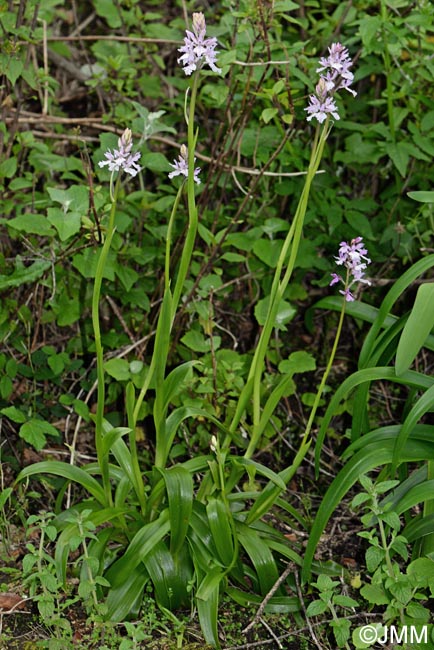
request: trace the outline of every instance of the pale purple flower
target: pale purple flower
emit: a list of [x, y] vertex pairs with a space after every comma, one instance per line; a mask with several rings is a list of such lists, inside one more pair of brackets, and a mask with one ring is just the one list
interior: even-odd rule
[[371, 283], [364, 277], [367, 266], [371, 261], [368, 256], [368, 252], [363, 243], [363, 237], [355, 237], [349, 244], [346, 242], [341, 242], [337, 257], [335, 257], [336, 265], [346, 267], [346, 277], [344, 280], [338, 273], [331, 273], [332, 279], [329, 286], [331, 286], [339, 282], [343, 284], [345, 288], [339, 292], [344, 296], [346, 301], [354, 301], [355, 299], [350, 290], [351, 286], [358, 281], [370, 285]]
[[[170, 164], [175, 170], [171, 172], [167, 175], [171, 179], [179, 175], [182, 175], [188, 178], [188, 150], [185, 145], [181, 145], [180, 154], [177, 160], [174, 160], [174, 164]], [[198, 184], [202, 183], [199, 176], [201, 169], [198, 167], [194, 169], [194, 181]], [[194, 162], [196, 159], [194, 157]]]
[[131, 153], [132, 145], [132, 134], [131, 130], [127, 128], [118, 140], [118, 149], [114, 149], [113, 153], [109, 150], [106, 151], [104, 155], [106, 159], [98, 163], [101, 168], [107, 165], [110, 172], [117, 172], [122, 169], [124, 171], [134, 177], [141, 169], [137, 162], [142, 155], [138, 152], [134, 154]]
[[184, 39], [184, 45], [177, 50], [183, 54], [178, 60], [178, 63], [182, 63], [185, 74], [189, 76], [196, 70], [201, 68], [204, 64], [208, 64], [211, 69], [215, 72], [220, 73], [221, 69], [216, 66], [216, 57], [218, 53], [215, 49], [217, 45], [217, 39], [214, 37], [206, 38], [206, 22], [202, 12], [193, 13], [192, 28], [193, 31], [186, 30], [186, 36]]
[[324, 122], [330, 113], [336, 120], [340, 119], [337, 110], [338, 110], [333, 98], [328, 92], [325, 80], [321, 77], [315, 89], [316, 95], [311, 95], [309, 99], [310, 101], [309, 105], [304, 109], [308, 112], [307, 120], [309, 121], [315, 117], [319, 123]]
[[309, 100], [309, 105], [304, 110], [308, 112], [307, 121], [316, 118], [320, 124], [325, 121], [330, 114], [338, 121], [339, 117], [338, 110], [333, 97], [334, 93], [342, 88], [346, 89], [356, 97], [356, 92], [350, 88], [355, 75], [348, 69], [352, 66], [352, 62], [349, 57], [348, 50], [341, 43], [334, 43], [328, 48], [329, 56], [320, 58], [318, 72], [323, 72], [317, 85], [315, 90], [315, 94], [310, 95]]
[[329, 57], [323, 57], [319, 60], [320, 65], [317, 69], [317, 72], [327, 71], [325, 75], [321, 75], [327, 81], [327, 87], [329, 91], [336, 91], [343, 87], [355, 96], [357, 93], [349, 87], [354, 78], [353, 73], [348, 69], [352, 66], [352, 62], [349, 56], [348, 50], [341, 43], [334, 43], [328, 48], [329, 52]]

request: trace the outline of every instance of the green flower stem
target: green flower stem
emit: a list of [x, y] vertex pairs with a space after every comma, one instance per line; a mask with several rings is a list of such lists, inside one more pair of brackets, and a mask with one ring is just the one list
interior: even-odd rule
[[[280, 253], [275, 272], [271, 289], [267, 317], [251, 365], [245, 388], [242, 393], [233, 419], [229, 429], [231, 433], [235, 432], [250, 397], [253, 393], [253, 425], [251, 439], [245, 454], [248, 459], [253, 455], [260, 437], [261, 397], [261, 380], [270, 339], [274, 328], [279, 307], [285, 291], [291, 278], [299, 248], [310, 191], [313, 180], [319, 167], [327, 137], [329, 133], [329, 119], [327, 119], [321, 131], [317, 128], [313, 144], [312, 151], [305, 183], [294, 218]], [[289, 258], [284, 275], [282, 279], [283, 269], [289, 253]], [[230, 444], [230, 436], [224, 444]]]
[[[302, 441], [302, 445], [305, 443], [310, 435], [315, 416], [330, 372], [333, 364], [341, 334], [344, 320], [346, 304], [346, 300], [344, 297], [339, 319], [336, 335], [328, 362], [314, 400], [314, 404], [313, 404]], [[315, 453], [316, 473], [318, 473], [321, 448], [317, 448]], [[347, 273], [347, 285], [348, 283], [348, 271]]]
[[170, 271], [171, 249], [171, 244], [173, 225], [175, 217], [179, 204], [183, 189], [183, 185], [181, 185], [178, 190], [172, 209], [167, 229], [166, 241], [165, 262], [165, 292], [170, 288]]
[[[319, 387], [317, 391], [303, 437], [293, 463], [278, 474], [285, 484], [287, 485], [294, 475], [307, 454], [312, 443], [310, 436], [313, 424], [323, 391], [333, 364], [341, 334], [345, 313], [346, 301], [344, 297], [336, 334], [331, 353]], [[263, 513], [269, 509], [281, 492], [281, 488], [270, 482], [263, 491], [263, 496], [264, 508], [253, 510], [253, 516], [247, 518], [247, 523], [251, 523], [262, 516]]]
[[390, 133], [393, 141], [395, 142], [396, 138], [396, 134], [394, 114], [393, 94], [392, 71], [386, 29], [389, 22], [386, 0], [381, 0], [382, 35], [384, 46], [382, 49], [383, 53], [384, 64], [386, 83], [387, 105]]
[[188, 214], [189, 218], [188, 229], [182, 253], [175, 286], [173, 293], [172, 312], [172, 321], [175, 316], [191, 260], [198, 227], [198, 218], [195, 197], [194, 166], [195, 150], [197, 138], [197, 132], [195, 135], [194, 126], [195, 108], [199, 77], [199, 71], [196, 71], [192, 79], [191, 92], [188, 114], [188, 123], [187, 121], [188, 133], [187, 143], [188, 151], [188, 175], [187, 184]]
[[[105, 399], [105, 384], [103, 350], [101, 340], [101, 335], [99, 315], [99, 308], [103, 275], [115, 228], [114, 225], [117, 201], [120, 184], [120, 174], [118, 176], [112, 197], [112, 202], [106, 236], [98, 261], [96, 270], [93, 290], [92, 309], [92, 320], [96, 352], [97, 370], [97, 408], [95, 422], [95, 444], [98, 462], [101, 471], [103, 486], [105, 493], [108, 507], [111, 507], [113, 503], [110, 485], [108, 455], [107, 451], [104, 451], [103, 440], [103, 426]], [[110, 183], [112, 189], [112, 179]]]
[[182, 187], [178, 191], [169, 221], [167, 234], [165, 264], [165, 290], [162, 309], [160, 313], [154, 350], [149, 369], [134, 408], [132, 421], [135, 428], [143, 401], [152, 379], [155, 377], [155, 384], [156, 396], [154, 409], [156, 432], [156, 454], [155, 465], [161, 468], [165, 466], [169, 450], [165, 438], [165, 401], [163, 391], [166, 366], [169, 347], [169, 337], [182, 293], [192, 257], [198, 226], [198, 217], [195, 199], [194, 176], [194, 158], [197, 135], [194, 130], [194, 120], [199, 76], [197, 71], [192, 79], [191, 90], [187, 121], [188, 133], [187, 145], [188, 149], [188, 172], [187, 187], [188, 209], [188, 228], [172, 296], [170, 292], [170, 241], [174, 218], [181, 197]]

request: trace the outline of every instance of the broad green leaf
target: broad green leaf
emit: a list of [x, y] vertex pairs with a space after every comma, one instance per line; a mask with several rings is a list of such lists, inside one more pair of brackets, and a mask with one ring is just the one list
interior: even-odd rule
[[[286, 300], [281, 300], [279, 303], [275, 319], [273, 326], [279, 330], [286, 331], [285, 325], [292, 320], [296, 313], [296, 309]], [[259, 325], [264, 326], [267, 320], [268, 313], [269, 311], [270, 297], [268, 296], [258, 301], [254, 310], [255, 317]]]
[[275, 268], [277, 264], [282, 247], [282, 240], [274, 239], [274, 240], [262, 238], [255, 241], [253, 245], [253, 251], [259, 259], [270, 267]]
[[286, 490], [286, 485], [280, 476], [273, 471], [269, 468], [251, 459], [243, 457], [233, 456], [229, 456], [229, 460], [235, 461], [240, 465], [247, 467], [253, 467], [257, 473], [267, 478], [271, 481], [282, 490]]
[[[299, 599], [295, 597], [283, 596], [274, 596], [267, 600], [267, 604], [265, 607], [265, 613], [282, 614], [298, 612], [301, 609]], [[263, 596], [258, 595], [251, 592], [246, 592], [228, 585], [225, 592], [237, 603], [243, 607], [260, 606], [263, 601]]]
[[114, 358], [110, 359], [104, 363], [104, 370], [112, 377], [119, 381], [127, 381], [131, 379], [130, 370], [130, 365], [126, 359], [120, 358]]
[[302, 373], [315, 370], [316, 366], [316, 361], [312, 354], [303, 350], [302, 350], [291, 353], [288, 359], [284, 360], [279, 363], [279, 373], [286, 374]]
[[[209, 336], [206, 336], [200, 331], [192, 329], [187, 332], [181, 339], [181, 342], [187, 347], [195, 352], [204, 352], [202, 353], [210, 352], [211, 348], [211, 340]], [[212, 336], [213, 349], [215, 350], [219, 348], [221, 343], [221, 336]]]
[[80, 231], [81, 225], [81, 214], [75, 211], [65, 212], [59, 208], [47, 208], [47, 217], [50, 224], [57, 230], [59, 237], [62, 242], [75, 235]]
[[46, 270], [51, 267], [51, 262], [46, 260], [37, 260], [27, 267], [19, 266], [15, 269], [11, 275], [0, 275], [0, 291], [13, 287], [17, 287], [30, 282], [34, 282], [42, 277]]
[[401, 375], [410, 367], [423, 345], [434, 326], [434, 283], [424, 283], [418, 289], [415, 301], [411, 312], [402, 332], [397, 349], [395, 366], [397, 375]]
[[143, 564], [137, 564], [122, 575], [123, 580], [118, 580], [116, 588], [109, 591], [106, 603], [108, 609], [105, 616], [106, 620], [118, 622], [122, 621], [128, 617], [141, 604], [144, 589], [149, 579], [149, 575]]
[[359, 358], [359, 368], [363, 368], [368, 366], [370, 357], [380, 331], [384, 327], [396, 301], [400, 299], [408, 287], [412, 285], [417, 278], [434, 266], [434, 253], [423, 258], [414, 264], [395, 281], [383, 300], [380, 308], [369, 332], [365, 339]]
[[192, 368], [199, 362], [195, 361], [189, 361], [178, 366], [168, 374], [163, 383], [164, 401], [164, 410], [166, 410], [169, 405], [173, 400], [173, 399], [183, 388], [184, 383], [192, 377]]
[[122, 585], [124, 579], [128, 572], [133, 570], [139, 563], [143, 561], [156, 544], [164, 538], [169, 533], [170, 529], [169, 513], [166, 508], [156, 520], [143, 526], [134, 536], [123, 556], [111, 565], [106, 576], [110, 581], [112, 585], [112, 592]]
[[10, 82], [13, 87], [17, 80], [22, 73], [24, 69], [24, 64], [23, 60], [17, 58], [9, 54], [8, 57], [8, 64], [4, 72], [6, 76]]
[[308, 617], [313, 616], [318, 616], [322, 614], [326, 611], [328, 607], [327, 603], [321, 600], [315, 600], [310, 603], [309, 604], [306, 609], [306, 614]]
[[0, 412], [11, 420], [16, 423], [20, 423], [21, 424], [27, 421], [27, 417], [21, 410], [13, 406], [3, 408]]
[[261, 116], [261, 120], [266, 124], [267, 124], [277, 116], [279, 112], [277, 108], [267, 108], [262, 111]]
[[127, 292], [131, 290], [133, 286], [139, 278], [139, 274], [134, 269], [124, 266], [120, 266], [118, 265], [115, 269], [115, 274], [119, 279], [124, 288]]
[[434, 404], [434, 385], [426, 390], [413, 406], [405, 419], [399, 432], [396, 442], [392, 466], [392, 473], [398, 465], [402, 450], [415, 426], [425, 414], [433, 410]]
[[46, 435], [51, 435], [58, 439], [59, 435], [58, 430], [48, 422], [36, 418], [32, 418], [20, 426], [19, 436], [34, 447], [38, 451], [44, 448], [46, 441]]
[[122, 26], [122, 18], [120, 14], [120, 7], [117, 3], [110, 0], [94, 0], [94, 8], [96, 12], [103, 20], [107, 22], [108, 26], [113, 29], [116, 29]]

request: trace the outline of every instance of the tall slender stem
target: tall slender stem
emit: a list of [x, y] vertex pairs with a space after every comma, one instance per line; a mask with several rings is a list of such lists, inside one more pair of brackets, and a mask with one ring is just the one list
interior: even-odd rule
[[118, 193], [120, 184], [120, 174], [117, 179], [114, 191], [105, 240], [101, 250], [97, 265], [93, 290], [92, 307], [92, 320], [94, 335], [96, 353], [97, 371], [97, 406], [95, 422], [95, 444], [99, 466], [101, 470], [103, 485], [107, 501], [107, 505], [112, 506], [112, 497], [109, 476], [108, 455], [103, 448], [103, 425], [105, 401], [105, 383], [103, 349], [101, 339], [101, 334], [99, 314], [99, 308], [103, 275], [115, 228], [114, 226]]

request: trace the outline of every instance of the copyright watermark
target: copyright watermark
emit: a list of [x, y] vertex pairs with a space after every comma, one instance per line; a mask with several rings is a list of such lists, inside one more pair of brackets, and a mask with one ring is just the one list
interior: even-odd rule
[[430, 626], [426, 625], [417, 626], [413, 625], [409, 625], [400, 627], [393, 626], [385, 626], [381, 624], [364, 625], [358, 628], [353, 631], [353, 641], [356, 648], [369, 648], [376, 645], [383, 646], [387, 644], [427, 644], [431, 641]]

